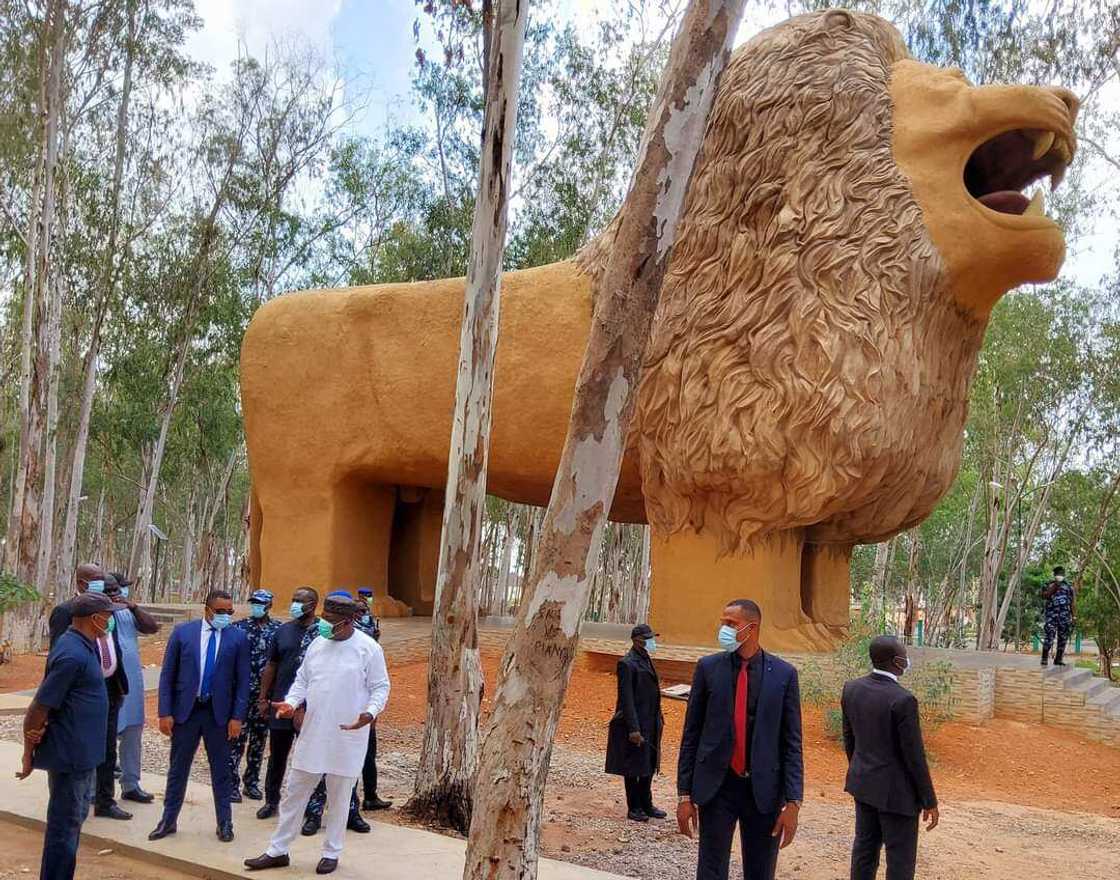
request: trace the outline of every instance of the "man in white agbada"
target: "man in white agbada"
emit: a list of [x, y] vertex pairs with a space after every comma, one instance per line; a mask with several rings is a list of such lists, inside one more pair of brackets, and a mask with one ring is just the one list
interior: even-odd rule
[[289, 846], [300, 832], [305, 808], [318, 782], [325, 774], [329, 808], [326, 819], [324, 847], [315, 873], [328, 874], [336, 870], [342, 849], [348, 813], [345, 807], [362, 768], [368, 744], [367, 726], [381, 713], [387, 703], [390, 687], [382, 649], [375, 641], [352, 626], [356, 605], [348, 596], [332, 596], [325, 601], [323, 616], [319, 621], [320, 637], [312, 641], [284, 702], [271, 703], [280, 718], [296, 717], [307, 705], [287, 776], [287, 788], [279, 807], [278, 825], [266, 852], [245, 862], [247, 869], [256, 870], [289, 866]]

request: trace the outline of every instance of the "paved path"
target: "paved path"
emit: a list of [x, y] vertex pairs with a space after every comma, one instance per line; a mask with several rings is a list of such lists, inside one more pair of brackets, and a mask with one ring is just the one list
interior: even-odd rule
[[[91, 818], [83, 827], [83, 839], [134, 857], [214, 880], [245, 877], [242, 860], [264, 852], [276, 821], [259, 821], [253, 814], [260, 804], [249, 801], [233, 806], [236, 840], [229, 845], [217, 842], [210, 787], [191, 783], [175, 836], [153, 843], [146, 838], [159, 819], [165, 778], [145, 773], [144, 786], [158, 796], [153, 805], [124, 804], [136, 817], [131, 821]], [[373, 820], [373, 831], [366, 835], [348, 834], [338, 871], [333, 875], [341, 880], [430, 880], [456, 880], [463, 875], [464, 840]], [[10, 771], [18, 765], [20, 745], [0, 742], [0, 807], [0, 816], [34, 827], [41, 827], [47, 804], [46, 775], [38, 771], [21, 783]], [[312, 876], [322, 842], [322, 835], [312, 838], [298, 837], [292, 847], [293, 867], [264, 873], [262, 877], [288, 878]], [[538, 876], [543, 880], [626, 880], [618, 876], [562, 862], [541, 859]]]

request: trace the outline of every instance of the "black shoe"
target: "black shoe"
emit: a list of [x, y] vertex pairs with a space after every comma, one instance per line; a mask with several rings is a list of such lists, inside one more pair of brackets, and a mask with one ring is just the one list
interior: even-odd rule
[[355, 813], [349, 816], [346, 829], [363, 834], [371, 832], [371, 827], [360, 814]]
[[393, 801], [384, 800], [375, 794], [374, 796], [365, 798], [362, 803], [362, 809], [368, 811], [384, 810], [392, 807]]
[[230, 795], [230, 803], [242, 803], [242, 796], [239, 788], [234, 788]]
[[290, 859], [288, 854], [277, 856], [271, 856], [265, 853], [257, 857], [244, 860], [245, 867], [250, 870], [262, 870], [274, 868], [287, 867], [290, 865]]
[[1045, 667], [1049, 666], [1047, 658], [1042, 658], [1040, 665], [1045, 668]]
[[216, 834], [219, 840], [224, 843], [232, 842], [234, 839], [234, 834], [232, 822], [226, 822], [218, 825], [217, 827]]
[[649, 818], [656, 819], [665, 819], [668, 814], [664, 811], [652, 806], [644, 807], [643, 811]]
[[639, 809], [632, 809], [627, 813], [627, 818], [632, 821], [645, 823], [648, 822], [649, 818], [643, 810]]
[[148, 839], [154, 841], [173, 835], [177, 832], [177, 827], [175, 823], [166, 823], [161, 820], [154, 830], [149, 834]]
[[139, 788], [121, 794], [121, 799], [142, 804], [151, 804], [154, 800], [154, 796]]
[[256, 812], [256, 817], [261, 820], [265, 820], [276, 816], [278, 812], [278, 804], [266, 803]]
[[320, 830], [321, 824], [321, 819], [312, 816], [306, 818], [301, 830], [301, 834], [304, 836], [313, 836]]
[[1055, 660], [1053, 664], [1053, 666], [1058, 667], [1064, 667], [1067, 665], [1061, 660]]
[[246, 784], [243, 788], [243, 792], [244, 796], [252, 800], [258, 801], [263, 799], [263, 793], [257, 784]]
[[322, 875], [332, 873], [336, 870], [338, 863], [338, 859], [321, 858], [316, 867], [316, 874]]
[[119, 820], [131, 820], [134, 815], [120, 808], [115, 802], [107, 806], [99, 807], [94, 807], [94, 816]]

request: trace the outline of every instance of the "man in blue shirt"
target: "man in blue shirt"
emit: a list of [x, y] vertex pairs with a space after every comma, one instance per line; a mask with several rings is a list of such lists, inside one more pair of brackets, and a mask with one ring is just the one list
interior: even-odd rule
[[49, 795], [40, 880], [73, 880], [81, 826], [88, 812], [96, 769], [105, 758], [106, 737], [99, 734], [106, 729], [109, 707], [102, 666], [95, 648], [96, 640], [105, 638], [113, 612], [125, 608], [101, 593], [85, 592], [70, 603], [71, 626], [58, 638], [48, 657], [44, 678], [24, 719], [25, 753], [19, 779], [27, 778], [33, 768], [47, 770]]

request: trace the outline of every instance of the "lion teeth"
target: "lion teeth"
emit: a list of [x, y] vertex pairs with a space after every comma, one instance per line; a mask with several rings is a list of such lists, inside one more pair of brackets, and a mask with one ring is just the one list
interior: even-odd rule
[[1050, 131], [1038, 131], [1033, 133], [1035, 141], [1032, 158], [1035, 161], [1039, 160], [1049, 152], [1055, 141], [1055, 133]]
[[1041, 189], [1036, 189], [1028, 206], [1024, 211], [1024, 215], [1044, 215], [1044, 197]]

